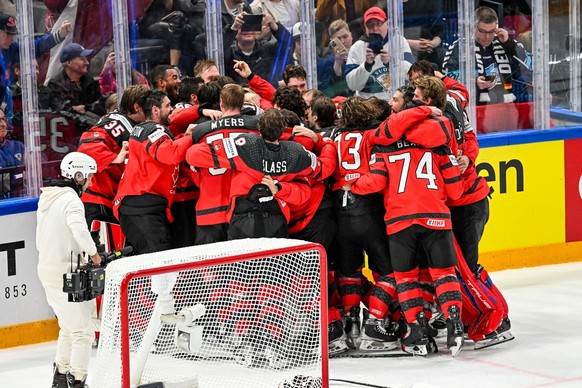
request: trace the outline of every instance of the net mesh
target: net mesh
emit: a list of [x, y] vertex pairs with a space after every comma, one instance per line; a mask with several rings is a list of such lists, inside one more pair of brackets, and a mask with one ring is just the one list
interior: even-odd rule
[[[113, 262], [107, 267], [99, 348], [88, 380], [89, 386], [121, 387], [121, 347], [120, 284], [127, 273], [139, 273], [130, 281], [128, 290], [129, 306], [130, 360], [133, 385], [162, 381], [168, 386], [193, 387], [295, 387], [281, 382], [309, 380], [311, 388], [321, 386], [322, 370], [320, 252], [302, 241], [279, 239], [252, 239], [197, 246], [131, 257]], [[210, 259], [237, 257], [246, 253], [252, 257], [230, 263], [206, 265], [195, 268], [187, 268], [158, 275], [147, 276], [138, 274], [147, 269], [190, 263], [195, 267]], [[283, 248], [292, 253], [265, 256], [265, 251]]]

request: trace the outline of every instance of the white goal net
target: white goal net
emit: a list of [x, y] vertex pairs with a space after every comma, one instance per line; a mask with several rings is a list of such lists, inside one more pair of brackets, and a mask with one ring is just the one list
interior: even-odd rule
[[103, 301], [100, 340], [96, 359], [92, 363], [88, 384], [93, 387], [153, 387], [261, 387], [327, 387], [327, 339], [325, 253], [319, 245], [288, 239], [248, 239], [191, 247], [124, 258], [113, 262], [106, 268], [106, 283]]

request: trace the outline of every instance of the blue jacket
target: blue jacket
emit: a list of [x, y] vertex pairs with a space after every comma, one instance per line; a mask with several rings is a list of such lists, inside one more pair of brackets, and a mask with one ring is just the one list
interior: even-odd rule
[[24, 144], [19, 141], [9, 139], [5, 139], [3, 143], [0, 146], [0, 167], [3, 168], [8, 167], [19, 166], [24, 165]]

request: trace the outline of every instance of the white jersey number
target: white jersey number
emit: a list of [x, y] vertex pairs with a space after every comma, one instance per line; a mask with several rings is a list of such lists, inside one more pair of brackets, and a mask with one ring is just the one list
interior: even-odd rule
[[[427, 188], [435, 190], [439, 188], [436, 184], [436, 176], [433, 172], [432, 152], [425, 152], [419, 162], [415, 172], [416, 179], [425, 179], [428, 181]], [[411, 155], [407, 151], [406, 153], [389, 156], [389, 162], [394, 163], [400, 161], [404, 162], [403, 163], [398, 188], [398, 193], [403, 193], [406, 189], [406, 185], [410, 168]]]

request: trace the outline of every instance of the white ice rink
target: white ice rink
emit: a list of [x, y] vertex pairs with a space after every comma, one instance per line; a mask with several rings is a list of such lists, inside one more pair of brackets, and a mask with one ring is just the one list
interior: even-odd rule
[[[458, 357], [453, 359], [445, 348], [438, 353], [425, 358], [371, 359], [339, 359], [330, 361], [330, 387], [358, 387], [356, 385], [337, 382], [332, 379], [345, 379], [385, 387], [486, 387], [490, 388], [503, 387], [582, 387], [582, 263], [567, 264], [498, 272], [492, 274], [493, 280], [504, 294], [509, 304], [513, 333], [517, 339], [498, 346], [476, 351], [472, 349], [472, 343], [468, 342]], [[56, 342], [0, 350], [0, 388], [26, 387], [31, 388], [51, 387], [52, 365]]]

